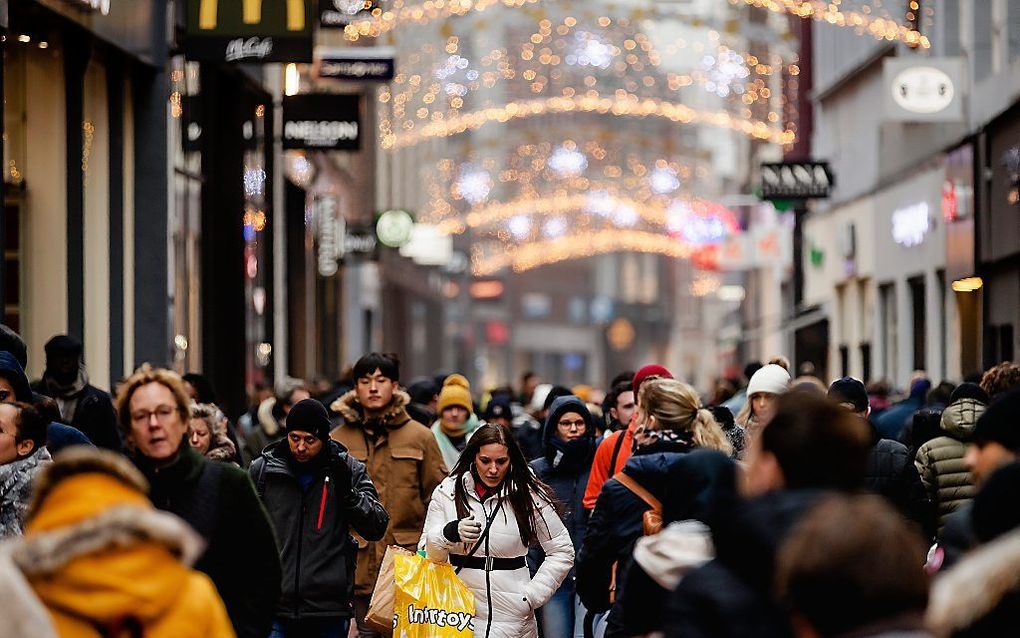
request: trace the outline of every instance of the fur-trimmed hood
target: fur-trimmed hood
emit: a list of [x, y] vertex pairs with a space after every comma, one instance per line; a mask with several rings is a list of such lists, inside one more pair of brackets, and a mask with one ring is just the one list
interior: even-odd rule
[[[337, 399], [329, 406], [332, 411], [340, 415], [347, 425], [364, 424], [364, 414], [362, 406], [358, 401], [356, 391], [352, 390]], [[411, 420], [406, 408], [410, 403], [410, 397], [406, 392], [397, 390], [394, 394], [389, 406], [382, 416], [382, 422], [389, 428], [401, 427]]]
[[1020, 597], [1020, 529], [993, 540], [970, 553], [955, 566], [935, 581], [931, 592], [926, 621], [927, 626], [937, 638], [947, 637], [974, 624], [989, 615], [1007, 596]]
[[40, 473], [23, 538], [0, 544], [0, 599], [5, 601], [4, 623], [0, 627], [0, 637], [10, 636], [57, 637], [48, 608], [101, 625], [111, 625], [129, 617], [146, 624], [160, 619], [175, 602], [191, 574], [189, 567], [205, 548], [199, 536], [177, 517], [155, 510], [145, 497], [145, 479], [126, 461], [113, 454], [84, 449], [70, 449]]

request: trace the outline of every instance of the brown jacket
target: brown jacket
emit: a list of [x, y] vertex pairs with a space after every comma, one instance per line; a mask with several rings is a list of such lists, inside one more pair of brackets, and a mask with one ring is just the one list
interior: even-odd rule
[[355, 392], [351, 391], [338, 399], [330, 406], [344, 421], [330, 433], [332, 438], [347, 447], [350, 455], [366, 464], [368, 474], [378, 491], [379, 500], [391, 517], [386, 534], [379, 542], [370, 543], [358, 538], [360, 550], [358, 554], [355, 595], [368, 595], [372, 593], [380, 566], [387, 546], [393, 544], [415, 551], [421, 535], [432, 492], [448, 473], [434, 435], [427, 427], [412, 420], [405, 409], [410, 400], [405, 392], [395, 392], [390, 408], [383, 414], [381, 432], [376, 440], [366, 428], [363, 413]]

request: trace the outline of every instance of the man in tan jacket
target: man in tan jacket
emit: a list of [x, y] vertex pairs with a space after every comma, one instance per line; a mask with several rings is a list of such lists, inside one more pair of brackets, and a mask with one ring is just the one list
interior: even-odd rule
[[399, 361], [395, 355], [372, 353], [362, 357], [353, 368], [355, 389], [339, 398], [329, 407], [342, 418], [340, 425], [331, 432], [331, 437], [346, 447], [350, 455], [364, 463], [379, 495], [379, 500], [391, 517], [385, 536], [372, 544], [359, 538], [354, 604], [360, 638], [375, 638], [381, 635], [364, 625], [364, 619], [386, 547], [392, 544], [416, 551], [432, 492], [448, 473], [433, 433], [427, 427], [412, 420], [406, 410], [410, 397], [399, 389]]

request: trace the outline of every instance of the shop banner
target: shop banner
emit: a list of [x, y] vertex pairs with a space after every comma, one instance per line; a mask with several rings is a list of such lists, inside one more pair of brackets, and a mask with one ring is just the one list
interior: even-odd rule
[[342, 29], [355, 20], [369, 17], [372, 10], [378, 8], [378, 3], [374, 0], [318, 0], [319, 26], [324, 29]]
[[761, 167], [761, 176], [762, 200], [817, 199], [829, 197], [834, 181], [832, 173], [827, 162], [806, 162], [763, 163]]
[[385, 82], [391, 81], [395, 76], [395, 49], [391, 47], [354, 47], [352, 48], [317, 48], [315, 54], [316, 61], [315, 72], [319, 78], [349, 81], [362, 81]]
[[279, 0], [272, 2], [261, 0], [188, 0], [184, 50], [188, 59], [202, 61], [218, 61], [257, 64], [281, 62], [312, 62], [313, 26], [316, 17], [314, 0]]
[[360, 146], [360, 108], [361, 96], [348, 94], [301, 94], [283, 98], [283, 148], [299, 150], [358, 150]]

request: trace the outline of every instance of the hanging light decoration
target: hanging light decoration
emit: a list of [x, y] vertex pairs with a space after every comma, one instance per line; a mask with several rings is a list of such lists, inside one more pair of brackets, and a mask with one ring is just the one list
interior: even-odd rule
[[667, 165], [657, 165], [650, 175], [649, 180], [651, 190], [658, 195], [664, 195], [672, 193], [679, 189], [681, 184], [676, 171]]
[[572, 142], [567, 142], [555, 150], [547, 162], [548, 167], [561, 177], [569, 177], [579, 175], [588, 167], [588, 161], [584, 154], [577, 150], [576, 145]]
[[486, 201], [494, 185], [492, 178], [487, 171], [471, 166], [464, 166], [459, 177], [454, 186], [454, 197], [466, 200], [472, 205], [476, 205]]

